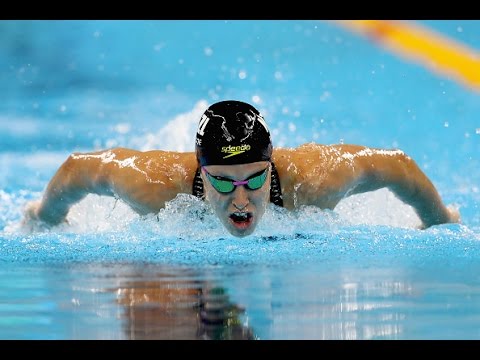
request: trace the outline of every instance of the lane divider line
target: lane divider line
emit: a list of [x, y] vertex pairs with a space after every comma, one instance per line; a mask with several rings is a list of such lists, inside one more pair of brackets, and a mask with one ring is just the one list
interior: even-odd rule
[[471, 88], [476, 91], [480, 92], [480, 52], [448, 37], [411, 21], [389, 20], [337, 20], [333, 22], [349, 30], [367, 37], [373, 41], [408, 59], [421, 64], [431, 70], [450, 79], [455, 80]]

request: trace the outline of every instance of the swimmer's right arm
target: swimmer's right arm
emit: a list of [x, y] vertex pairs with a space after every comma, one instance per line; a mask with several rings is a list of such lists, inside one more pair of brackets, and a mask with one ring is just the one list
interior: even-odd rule
[[57, 225], [65, 221], [70, 208], [90, 193], [114, 196], [110, 185], [108, 168], [102, 165], [101, 156], [106, 152], [98, 152], [86, 154], [73, 154], [62, 164], [48, 184], [41, 201], [34, 201], [28, 204], [25, 210], [25, 221], [30, 220], [38, 220], [48, 225]]
[[166, 202], [171, 200], [179, 193], [191, 193], [194, 172], [197, 166], [196, 158], [194, 153], [184, 153], [168, 152], [156, 150], [144, 152], [123, 148], [117, 148], [108, 150], [88, 153], [74, 153], [62, 164], [47, 186], [41, 201], [31, 202], [26, 206], [24, 223], [31, 220], [40, 221], [51, 226], [64, 222], [71, 207], [89, 194], [109, 196], [114, 196], [122, 200], [140, 215], [144, 215], [157, 212], [164, 207]]

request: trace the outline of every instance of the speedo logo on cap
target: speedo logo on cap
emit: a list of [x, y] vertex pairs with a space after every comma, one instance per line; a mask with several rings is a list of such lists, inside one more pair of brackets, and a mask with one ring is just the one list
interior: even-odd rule
[[222, 153], [226, 153], [229, 155], [224, 156], [223, 159], [229, 158], [246, 152], [250, 150], [251, 146], [247, 144], [242, 144], [244, 145], [236, 146], [230, 146], [232, 145], [222, 147], [221, 150]]

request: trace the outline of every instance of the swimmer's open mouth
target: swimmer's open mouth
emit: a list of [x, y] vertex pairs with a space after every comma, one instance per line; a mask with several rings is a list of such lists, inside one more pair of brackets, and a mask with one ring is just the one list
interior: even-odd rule
[[229, 215], [230, 219], [235, 226], [241, 228], [245, 228], [249, 226], [251, 224], [253, 217], [252, 213], [248, 212], [236, 212]]

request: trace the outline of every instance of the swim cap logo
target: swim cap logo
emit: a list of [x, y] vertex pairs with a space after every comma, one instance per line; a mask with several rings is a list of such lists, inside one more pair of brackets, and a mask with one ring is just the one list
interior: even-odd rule
[[236, 146], [230, 146], [232, 145], [222, 147], [221, 150], [222, 153], [226, 153], [229, 155], [224, 156], [223, 159], [229, 158], [246, 152], [250, 150], [251, 146], [247, 144], [242, 144], [244, 145]]
[[[205, 114], [203, 114], [200, 120], [197, 132], [199, 136], [204, 136], [207, 125], [210, 121], [217, 123], [217, 128], [219, 124], [223, 132], [223, 135], [228, 142], [232, 141], [235, 137], [230, 134], [226, 126], [226, 121], [225, 117], [216, 114], [211, 110], [207, 109]], [[207, 113], [211, 116], [207, 116], [206, 114]]]
[[208, 123], [210, 120], [210, 118], [204, 114], [203, 114], [200, 120], [197, 132], [200, 136], [203, 136], [204, 134], [205, 128]]

